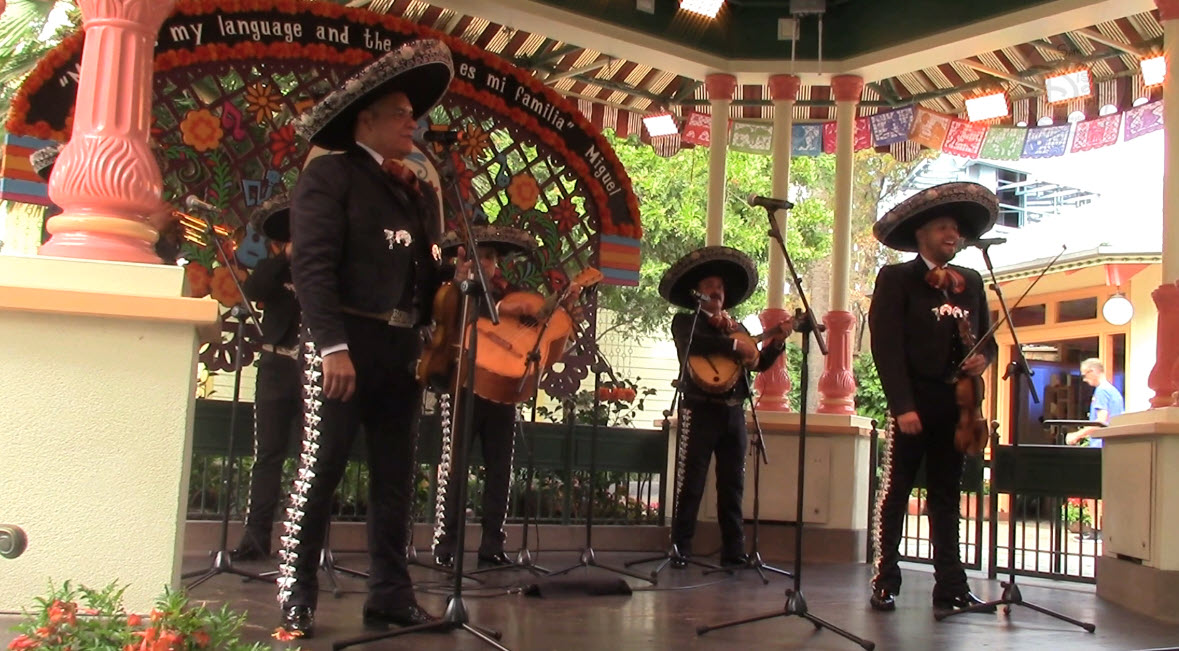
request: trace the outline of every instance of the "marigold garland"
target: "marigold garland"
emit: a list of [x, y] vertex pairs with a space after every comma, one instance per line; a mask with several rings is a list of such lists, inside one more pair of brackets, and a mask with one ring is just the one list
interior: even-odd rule
[[[343, 18], [360, 25], [378, 25], [390, 31], [411, 37], [435, 38], [442, 41], [456, 54], [479, 62], [502, 74], [510, 76], [550, 103], [560, 106], [569, 102], [549, 86], [529, 84], [530, 76], [503, 58], [474, 47], [458, 38], [393, 16], [326, 2], [304, 2], [300, 0], [183, 0], [176, 5], [175, 14], [189, 16], [200, 16], [213, 13], [276, 12], [294, 15], [305, 12], [329, 19]], [[568, 149], [559, 135], [523, 110], [507, 106], [502, 98], [486, 91], [477, 91], [467, 82], [457, 78], [450, 88], [452, 92], [482, 103], [527, 129], [585, 179], [598, 214], [600, 231], [604, 234], [640, 238], [643, 231], [638, 221], [639, 207], [626, 171], [600, 132], [577, 110], [565, 111], [573, 123], [592, 137], [600, 152], [616, 173], [616, 180], [626, 191], [627, 208], [636, 221], [617, 222], [608, 207], [608, 198], [583, 160]], [[207, 44], [187, 50], [173, 50], [155, 56], [155, 72], [165, 72], [175, 68], [214, 62], [265, 59], [303, 59], [320, 63], [360, 65], [375, 58], [371, 52], [357, 48], [339, 50], [325, 44], [271, 43], [242, 42], [231, 46], [220, 43]], [[6, 127], [9, 133], [63, 141], [69, 138], [68, 132], [54, 129], [44, 121], [28, 124], [29, 97], [38, 92], [60, 69], [63, 64], [80, 52], [85, 33], [79, 32], [66, 38], [37, 64], [12, 100]]]

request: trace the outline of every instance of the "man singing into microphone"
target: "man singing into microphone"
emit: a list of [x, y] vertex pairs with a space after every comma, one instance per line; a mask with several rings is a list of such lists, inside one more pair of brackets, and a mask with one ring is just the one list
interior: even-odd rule
[[[715, 385], [712, 378], [699, 378], [684, 372], [679, 417], [681, 432], [677, 458], [676, 499], [672, 530], [672, 567], [683, 568], [690, 558], [697, 517], [711, 457], [716, 456], [717, 515], [722, 537], [721, 565], [744, 565], [747, 561], [743, 528], [742, 505], [745, 459], [748, 444], [744, 404], [752, 385], [744, 368], [733, 385]], [[672, 333], [681, 361], [688, 355], [730, 357], [749, 370], [765, 371], [783, 352], [785, 339], [793, 329], [790, 316], [776, 326], [777, 334], [765, 339], [761, 350], [749, 342], [732, 335], [749, 332], [725, 311], [745, 301], [757, 286], [757, 271], [754, 262], [739, 250], [722, 246], [710, 246], [691, 252], [672, 265], [664, 275], [659, 286], [660, 295], [674, 305], [700, 313], [682, 312], [673, 316]]]

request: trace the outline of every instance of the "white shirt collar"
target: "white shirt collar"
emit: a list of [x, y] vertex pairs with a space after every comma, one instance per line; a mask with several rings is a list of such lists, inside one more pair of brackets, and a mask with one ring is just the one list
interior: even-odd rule
[[384, 161], [384, 157], [367, 145], [361, 142], [357, 141], [356, 144], [361, 148], [370, 154], [376, 161], [380, 166]]
[[919, 254], [919, 256], [924, 263], [926, 264], [929, 269], [933, 269], [940, 268], [940, 266], [932, 262], [923, 256], [924, 255]]

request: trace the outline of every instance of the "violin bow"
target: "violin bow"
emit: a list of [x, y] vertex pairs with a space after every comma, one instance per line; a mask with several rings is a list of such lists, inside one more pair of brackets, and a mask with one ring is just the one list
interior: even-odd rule
[[960, 371], [965, 360], [976, 354], [983, 344], [1006, 322], [1008, 317], [1013, 311], [1019, 307], [1022, 302], [1039, 281], [1044, 277], [1049, 269], [1054, 265], [1068, 248], [1062, 245], [1061, 251], [1046, 265], [1024, 291], [1023, 293], [1001, 318], [997, 319], [983, 336], [979, 337], [975, 344], [963, 358], [963, 360], [958, 366], [958, 370]]

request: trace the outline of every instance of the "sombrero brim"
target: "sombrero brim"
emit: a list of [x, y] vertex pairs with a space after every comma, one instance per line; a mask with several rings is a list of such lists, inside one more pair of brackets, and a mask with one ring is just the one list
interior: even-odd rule
[[725, 301], [723, 307], [727, 309], [740, 304], [749, 298], [758, 284], [758, 275], [755, 263], [744, 253], [730, 247], [710, 246], [692, 252], [682, 257], [665, 272], [659, 286], [659, 294], [672, 304], [688, 309], [696, 309], [697, 302], [690, 293], [703, 278], [714, 276], [721, 278], [725, 288]]
[[426, 114], [444, 95], [453, 77], [453, 64], [449, 49], [440, 41], [433, 39], [422, 39], [409, 42], [384, 55], [355, 74], [321, 100], [297, 121], [296, 128], [301, 135], [317, 146], [332, 151], [340, 151], [350, 148], [354, 142], [354, 128], [357, 114], [375, 100], [397, 90], [406, 94], [413, 108], [415, 121]]
[[923, 225], [935, 218], [944, 216], [956, 219], [962, 238], [976, 239], [991, 229], [997, 220], [998, 212], [998, 200], [995, 194], [980, 184], [968, 182], [956, 182], [935, 186], [910, 197], [893, 208], [873, 225], [873, 233], [880, 242], [893, 249], [912, 252], [917, 251], [916, 231]]
[[284, 193], [273, 196], [258, 207], [250, 218], [256, 230], [262, 233], [269, 239], [281, 242], [287, 242], [291, 241], [290, 230], [290, 204], [289, 193]]
[[[475, 238], [479, 245], [489, 245], [494, 247], [501, 256], [516, 254], [531, 255], [537, 248], [535, 237], [526, 231], [513, 227], [503, 227], [484, 225], [473, 226]], [[465, 240], [454, 231], [450, 231], [445, 234], [440, 242], [440, 247], [444, 255], [450, 256], [456, 254], [457, 248], [465, 244]]]

